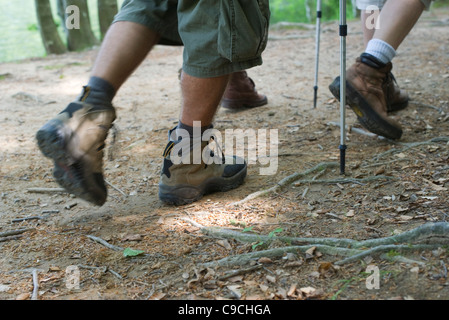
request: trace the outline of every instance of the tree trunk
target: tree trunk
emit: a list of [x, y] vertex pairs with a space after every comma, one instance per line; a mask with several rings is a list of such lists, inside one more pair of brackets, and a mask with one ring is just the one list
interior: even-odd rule
[[117, 14], [118, 10], [117, 0], [97, 0], [98, 8], [99, 21], [101, 37], [103, 39], [116, 14]]
[[87, 0], [64, 0], [65, 21], [64, 21], [67, 32], [67, 37], [68, 49], [71, 51], [79, 51], [93, 46], [99, 43], [98, 41], [93, 33], [91, 26], [88, 8], [87, 4]]
[[40, 32], [43, 43], [47, 54], [61, 54], [66, 52], [66, 48], [59, 35], [57, 29], [56, 25], [53, 19], [51, 8], [49, 0], [35, 0], [36, 13]]
[[311, 11], [312, 11], [311, 6], [309, 0], [306, 0], [305, 3], [306, 16], [309, 23], [312, 22], [312, 18]]

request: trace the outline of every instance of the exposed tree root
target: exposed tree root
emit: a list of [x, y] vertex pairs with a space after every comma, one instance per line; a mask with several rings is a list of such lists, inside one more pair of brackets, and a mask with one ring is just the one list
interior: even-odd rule
[[252, 260], [263, 257], [274, 258], [278, 258], [289, 252], [295, 253], [304, 252], [314, 247], [322, 253], [337, 256], [344, 257], [344, 259], [336, 261], [334, 265], [341, 265], [361, 259], [367, 256], [388, 252], [393, 250], [400, 252], [410, 250], [415, 250], [434, 249], [449, 244], [449, 223], [445, 222], [428, 223], [395, 236], [360, 241], [351, 239], [327, 238], [311, 238], [289, 237], [272, 235], [270, 236], [247, 233], [215, 227], [209, 227], [203, 226], [185, 217], [183, 220], [199, 227], [201, 231], [211, 237], [232, 239], [248, 243], [254, 243], [263, 242], [269, 245], [274, 239], [288, 244], [288, 246], [275, 248], [226, 257], [220, 260], [205, 263], [204, 266], [222, 266], [245, 265]]
[[283, 188], [288, 185], [292, 184], [296, 185], [303, 184], [317, 184], [338, 183], [342, 184], [347, 183], [361, 183], [379, 180], [393, 180], [396, 178], [389, 176], [378, 176], [368, 177], [360, 179], [354, 178], [323, 179], [315, 179], [316, 177], [309, 179], [299, 179], [317, 171], [321, 173], [328, 168], [332, 168], [340, 166], [335, 162], [324, 162], [319, 164], [312, 168], [302, 172], [297, 172], [291, 175], [284, 178], [280, 181], [274, 186], [270, 188], [263, 190], [258, 191], [251, 194], [239, 201], [232, 203], [232, 205], [239, 205], [247, 202], [256, 198], [279, 192]]
[[377, 155], [373, 158], [376, 161], [385, 156], [406, 151], [415, 147], [441, 142], [449, 142], [449, 137], [443, 136], [441, 137], [437, 137], [424, 141], [405, 143], [399, 143], [399, 144], [404, 147], [400, 148], [393, 148], [387, 151]]
[[[302, 178], [310, 174], [318, 171], [320, 173], [329, 168], [334, 168], [340, 165], [336, 162], [322, 162], [311, 168], [302, 172], [296, 172], [293, 174], [284, 178], [275, 185], [273, 187], [255, 192], [250, 194], [241, 200], [233, 203], [230, 205], [240, 205], [257, 198], [279, 192], [283, 188], [288, 185], [295, 183], [296, 184], [306, 183], [310, 184], [329, 183], [360, 183], [383, 179], [391, 180], [395, 179], [394, 177], [384, 176], [377, 176], [360, 179], [348, 178], [332, 179], [328, 180], [312, 179], [299, 180]], [[418, 146], [442, 142], [449, 142], [449, 137], [442, 136], [444, 137], [436, 137], [426, 141], [407, 143], [399, 143], [403, 148], [393, 148], [383, 153], [376, 155], [373, 159], [377, 161], [384, 156], [405, 151]]]
[[322, 162], [312, 168], [302, 172], [297, 172], [291, 175], [284, 178], [280, 181], [274, 186], [268, 189], [258, 191], [253, 193], [249, 195], [244, 199], [237, 202], [233, 203], [233, 205], [239, 205], [249, 201], [253, 199], [273, 193], [277, 192], [287, 185], [288, 185], [311, 173], [318, 171], [322, 171], [328, 168], [338, 167], [340, 165], [336, 162]]

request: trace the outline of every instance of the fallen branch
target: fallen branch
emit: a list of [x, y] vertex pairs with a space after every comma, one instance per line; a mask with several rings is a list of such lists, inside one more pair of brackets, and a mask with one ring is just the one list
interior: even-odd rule
[[269, 244], [276, 239], [289, 245], [285, 247], [281, 247], [226, 257], [220, 260], [208, 262], [203, 264], [205, 266], [221, 266], [244, 265], [255, 259], [262, 257], [274, 258], [278, 258], [289, 252], [295, 253], [299, 251], [304, 252], [314, 247], [322, 253], [337, 256], [342, 256], [346, 258], [335, 262], [336, 265], [341, 265], [361, 259], [369, 255], [388, 252], [392, 250], [397, 251], [433, 249], [449, 244], [449, 223], [445, 222], [428, 223], [413, 229], [394, 236], [359, 241], [351, 239], [339, 238], [309, 238], [291, 237], [272, 235], [262, 235], [242, 232], [216, 227], [209, 227], [203, 226], [187, 218], [181, 219], [200, 228], [201, 231], [211, 237], [232, 239], [243, 242], [250, 243], [262, 242]]

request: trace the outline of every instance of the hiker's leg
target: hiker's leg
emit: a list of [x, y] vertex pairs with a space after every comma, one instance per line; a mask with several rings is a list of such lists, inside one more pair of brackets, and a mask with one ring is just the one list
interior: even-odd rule
[[183, 72], [181, 80], [182, 102], [180, 120], [182, 123], [193, 127], [193, 121], [200, 121], [202, 127], [209, 126], [212, 122], [218, 105], [226, 87], [229, 79], [229, 75], [209, 78], [201, 78], [193, 77]]
[[91, 73], [91, 76], [100, 78], [108, 81], [117, 91], [126, 80], [145, 58], [151, 49], [159, 41], [159, 35], [155, 31], [151, 30], [145, 26], [137, 23], [126, 21], [119, 21], [112, 24], [108, 31], [100, 49]]
[[373, 39], [378, 39], [387, 43], [396, 50], [411, 30], [416, 23], [426, 7], [421, 0], [388, 0], [384, 6], [379, 16], [380, 22], [380, 28], [375, 30], [373, 37]]

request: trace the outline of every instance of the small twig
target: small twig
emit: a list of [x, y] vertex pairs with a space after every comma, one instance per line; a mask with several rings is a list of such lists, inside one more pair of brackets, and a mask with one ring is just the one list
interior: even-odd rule
[[367, 165], [362, 166], [362, 168], [379, 167], [389, 164], [401, 161], [411, 161], [410, 159], [406, 158], [400, 158], [396, 159], [389, 161]]
[[121, 280], [124, 278], [119, 274], [113, 270], [106, 266], [102, 267], [97, 267], [82, 265], [78, 265], [78, 267], [86, 269], [100, 270], [102, 273], [106, 273], [108, 271], [116, 277], [120, 279]]
[[36, 220], [45, 219], [44, 217], [38, 216], [30, 216], [32, 217], [17, 218], [12, 220], [13, 224], [14, 223], [30, 220]]
[[124, 248], [110, 244], [106, 241], [98, 237], [91, 235], [89, 235], [85, 236], [92, 240], [103, 245], [108, 248], [115, 251], [123, 251], [124, 249]]
[[108, 271], [116, 277], [121, 280], [124, 278], [120, 275], [120, 274], [109, 268], [106, 270]]
[[259, 265], [256, 265], [251, 267], [243, 269], [234, 270], [227, 272], [218, 279], [222, 281], [228, 279], [235, 276], [240, 275], [256, 270], [260, 269], [263, 266]]
[[341, 183], [339, 184], [352, 183], [356, 183], [360, 184], [364, 182], [369, 182], [379, 180], [396, 180], [397, 178], [389, 176], [370, 176], [372, 177], [360, 178], [349, 178], [333, 179], [329, 179], [309, 180], [311, 179], [304, 180], [300, 180], [296, 181], [293, 185], [297, 186], [301, 184], [334, 184]]
[[438, 107], [431, 105], [423, 103], [416, 101], [409, 101], [409, 103], [415, 104], [415, 105], [428, 108], [433, 109], [441, 113], [442, 111], [442, 109]]
[[124, 196], [126, 197], [127, 196], [125, 192], [124, 192], [120, 189], [112, 184], [106, 180], [105, 181], [107, 185], [108, 185], [120, 193]]
[[332, 217], [337, 219], [342, 220], [342, 217], [339, 216], [333, 213], [329, 212], [325, 213], [326, 216]]
[[29, 188], [28, 187], [27, 192], [34, 193], [67, 193], [67, 191], [63, 188]]
[[[124, 251], [125, 249], [121, 247], [113, 245], [102, 239], [98, 237], [91, 235], [87, 235], [88, 238], [98, 243], [103, 245], [108, 248], [115, 251]], [[143, 253], [142, 256], [153, 258], [151, 257], [162, 257], [164, 256], [158, 253], [153, 254]], [[117, 273], [116, 277], [118, 275]]]
[[[354, 127], [351, 126], [351, 127], [346, 126], [346, 130], [350, 131], [348, 132], [354, 132], [363, 135], [368, 136], [374, 138], [379, 138], [379, 139], [384, 138], [376, 134]], [[339, 123], [330, 121], [332, 122], [328, 122], [327, 125], [338, 126], [336, 127], [341, 127], [341, 125]]]
[[9, 236], [18, 235], [28, 231], [35, 230], [32, 228], [28, 228], [30, 229], [23, 229], [8, 231], [0, 233], [0, 237], [5, 237]]
[[94, 270], [99, 270], [103, 273], [105, 273], [107, 271], [107, 267], [106, 266], [102, 267], [98, 267], [83, 265], [79, 264], [78, 267], [80, 268]]
[[17, 240], [22, 238], [24, 236], [20, 235], [16, 235], [12, 236], [8, 236], [0, 238], [0, 242], [4, 242], [12, 240]]
[[32, 273], [33, 279], [33, 291], [32, 295], [31, 300], [38, 300], [39, 281], [38, 276], [38, 271], [37, 269], [33, 269]]

